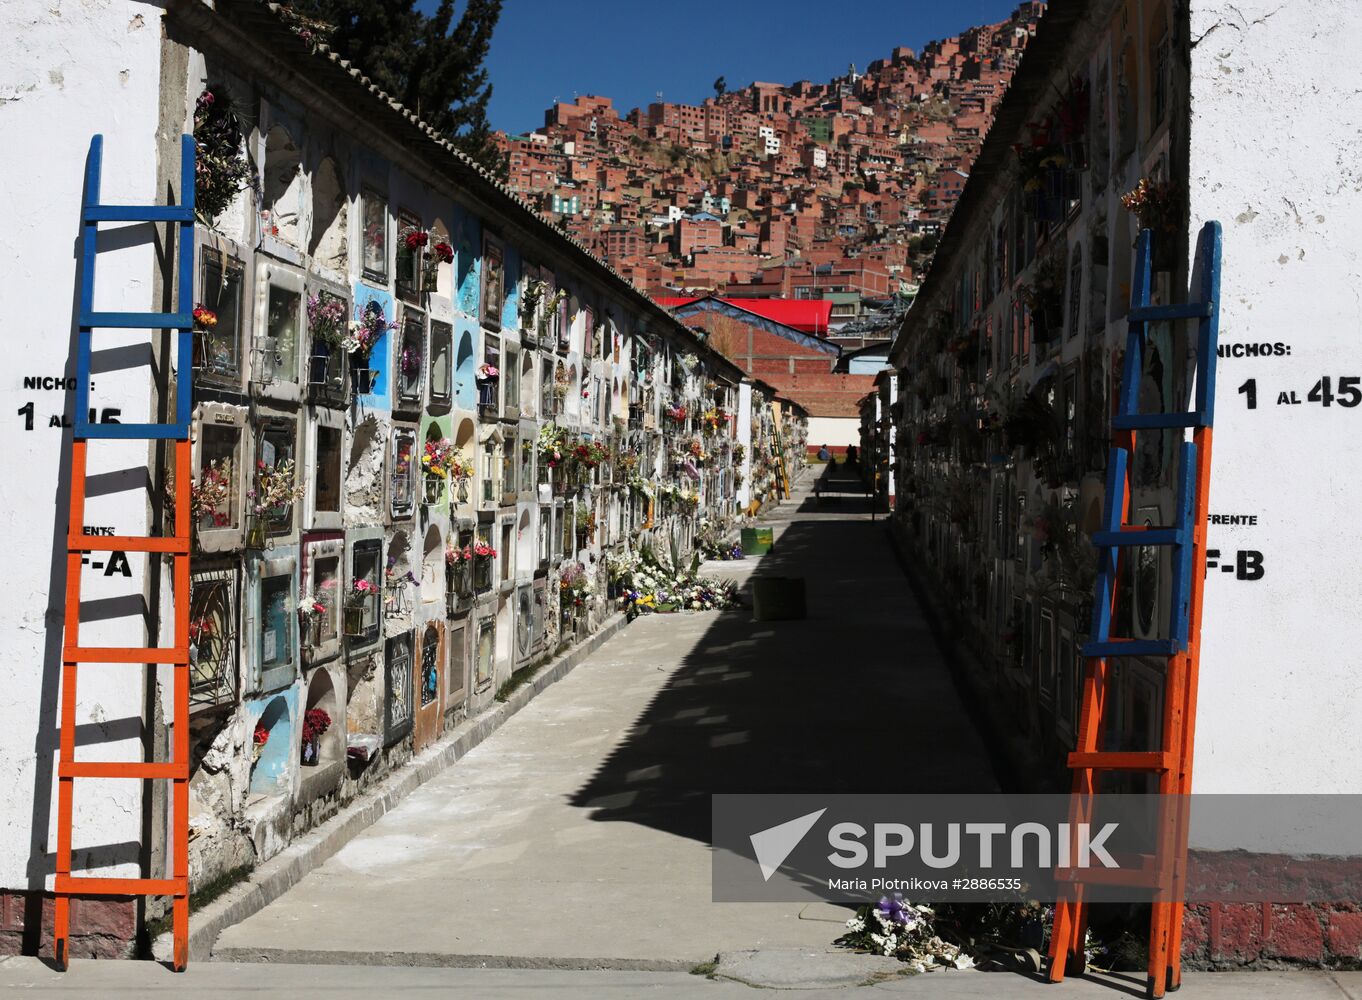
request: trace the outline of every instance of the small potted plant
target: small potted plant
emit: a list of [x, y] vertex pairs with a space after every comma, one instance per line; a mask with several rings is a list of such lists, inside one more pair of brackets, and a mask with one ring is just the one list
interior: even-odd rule
[[227, 511], [231, 499], [232, 467], [229, 459], [211, 461], [202, 471], [199, 478], [191, 484], [191, 513], [196, 529], [201, 530], [226, 527], [231, 522]]
[[404, 228], [398, 233], [396, 272], [395, 278], [398, 294], [404, 299], [413, 299], [419, 292], [421, 279], [423, 271], [421, 263], [425, 249], [429, 242], [429, 233], [420, 227], [409, 226]]
[[426, 254], [422, 266], [422, 281], [423, 291], [429, 294], [433, 293], [437, 290], [438, 284], [439, 264], [444, 263], [452, 263], [454, 259], [454, 250], [448, 242], [436, 242]]
[[464, 471], [456, 457], [453, 443], [447, 438], [436, 440], [426, 440], [421, 460], [423, 473], [425, 504], [434, 505], [439, 503], [444, 499], [446, 486], [461, 477]]
[[209, 360], [212, 354], [211, 335], [218, 322], [217, 314], [199, 302], [192, 311], [192, 317], [195, 334], [194, 370], [203, 370], [209, 367]]
[[300, 600], [298, 609], [300, 628], [300, 633], [305, 639], [306, 645], [314, 647], [320, 644], [321, 638], [321, 626], [328, 607], [311, 595], [306, 595]]
[[193, 122], [193, 136], [196, 148], [195, 177], [195, 215], [207, 226], [212, 227], [217, 216], [221, 215], [255, 176], [253, 167], [245, 152], [243, 130], [233, 102], [225, 89], [214, 87], [202, 91], [196, 101]]
[[1151, 232], [1151, 266], [1154, 271], [1172, 271], [1177, 261], [1179, 237], [1182, 222], [1182, 200], [1180, 187], [1173, 182], [1152, 180], [1143, 177], [1136, 187], [1121, 197], [1122, 205], [1129, 211], [1137, 216], [1139, 228]]
[[373, 371], [370, 365], [370, 356], [373, 349], [386, 332], [396, 326], [386, 318], [381, 306], [376, 301], [371, 301], [358, 311], [356, 319], [351, 322], [348, 335], [342, 343], [342, 348], [348, 353], [353, 390], [359, 394], [367, 394], [373, 391]]
[[312, 346], [309, 368], [309, 384], [313, 386], [339, 389], [344, 377], [342, 345], [346, 336], [347, 303], [342, 298], [327, 291], [320, 291], [307, 299], [307, 318]]
[[477, 590], [485, 590], [491, 588], [493, 561], [497, 555], [497, 550], [484, 540], [478, 539], [472, 543], [471, 552], [473, 558], [474, 576], [474, 585]]
[[472, 556], [471, 547], [467, 545], [461, 546], [456, 542], [451, 542], [445, 549], [447, 608], [450, 615], [455, 613], [458, 598], [468, 596], [471, 591], [471, 580]]
[[282, 459], [273, 468], [262, 460], [258, 461], [255, 487], [246, 494], [251, 507], [251, 516], [248, 522], [246, 545], [247, 549], [261, 549], [265, 547], [266, 536], [272, 528], [277, 528], [286, 523], [291, 514], [292, 507], [304, 497], [306, 489], [302, 483], [295, 483], [295, 469], [293, 459]]
[[302, 738], [300, 760], [302, 766], [316, 767], [320, 761], [320, 737], [329, 730], [332, 720], [325, 710], [316, 707], [305, 712], [301, 732]]
[[352, 638], [365, 636], [366, 631], [364, 622], [366, 611], [377, 597], [378, 589], [376, 584], [366, 579], [361, 579], [355, 581], [348, 595], [344, 611], [344, 631], [346, 636]]

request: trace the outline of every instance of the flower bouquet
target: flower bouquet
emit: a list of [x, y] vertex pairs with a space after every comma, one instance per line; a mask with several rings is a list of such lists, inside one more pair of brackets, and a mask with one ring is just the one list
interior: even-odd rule
[[376, 301], [371, 301], [357, 311], [357, 318], [351, 322], [349, 331], [341, 346], [350, 356], [350, 363], [356, 391], [362, 393], [372, 392], [372, 371], [370, 367], [370, 353], [377, 343], [395, 324], [387, 319], [381, 306]]
[[364, 635], [364, 613], [379, 593], [378, 585], [367, 579], [359, 579], [354, 582], [346, 600], [344, 623], [345, 634], [349, 637], [358, 637]]
[[259, 720], [254, 727], [252, 741], [252, 765], [258, 762], [263, 753], [270, 736], [270, 730]]
[[255, 487], [246, 493], [252, 516], [248, 529], [247, 548], [263, 548], [267, 528], [271, 524], [278, 525], [287, 520], [294, 504], [302, 500], [307, 489], [304, 484], [295, 482], [295, 467], [292, 459], [282, 459], [273, 468], [262, 460], [257, 462]]
[[301, 732], [302, 739], [300, 761], [303, 766], [316, 766], [320, 759], [320, 738], [331, 726], [331, 717], [324, 709], [314, 708], [305, 712]]
[[1151, 180], [1143, 177], [1135, 188], [1121, 196], [1122, 206], [1137, 216], [1139, 228], [1151, 232], [1151, 267], [1157, 271], [1171, 271], [1176, 260], [1176, 243], [1183, 219], [1181, 188], [1173, 182]]
[[191, 514], [199, 529], [227, 527], [230, 523], [228, 511], [231, 497], [232, 467], [229, 459], [211, 461], [202, 471], [200, 477], [191, 484]]
[[311, 595], [305, 595], [299, 602], [298, 611], [300, 626], [300, 632], [308, 637], [308, 645], [314, 646], [320, 642], [320, 626], [328, 606]]
[[193, 135], [196, 148], [195, 171], [195, 211], [200, 220], [209, 226], [227, 209], [239, 191], [250, 184], [254, 177], [254, 172], [243, 148], [243, 135], [239, 119], [226, 92], [219, 87], [203, 90], [196, 101], [193, 119]]

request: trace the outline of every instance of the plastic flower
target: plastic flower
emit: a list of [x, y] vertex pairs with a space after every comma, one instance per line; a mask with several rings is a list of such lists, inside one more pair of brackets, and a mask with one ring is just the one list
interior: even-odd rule
[[423, 248], [427, 245], [429, 238], [429, 234], [425, 230], [419, 229], [412, 229], [404, 234], [404, 242], [407, 248], [413, 250], [417, 250]]
[[445, 242], [438, 242], [433, 248], [435, 256], [443, 263], [452, 263], [454, 259], [454, 251], [451, 245]]
[[200, 304], [193, 309], [192, 316], [195, 327], [201, 330], [210, 330], [217, 325], [218, 320], [215, 312]]

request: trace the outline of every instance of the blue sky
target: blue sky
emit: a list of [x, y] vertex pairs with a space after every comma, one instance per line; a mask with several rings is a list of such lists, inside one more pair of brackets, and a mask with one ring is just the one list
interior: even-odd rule
[[[505, 0], [487, 64], [494, 87], [489, 116], [494, 127], [517, 133], [542, 125], [544, 110], [556, 99], [571, 101], [575, 93], [611, 96], [621, 114], [655, 100], [657, 90], [669, 101], [696, 103], [713, 94], [712, 82], [722, 74], [732, 90], [756, 80], [787, 83], [802, 79], [822, 81], [845, 72], [850, 61], [860, 69], [900, 44], [919, 49], [927, 41], [952, 34], [976, 24], [1003, 20], [1015, 7], [1015, 0], [864, 0], [846, 5], [806, 0], [594, 0]], [[432, 9], [435, 0], [418, 0], [423, 9]]]

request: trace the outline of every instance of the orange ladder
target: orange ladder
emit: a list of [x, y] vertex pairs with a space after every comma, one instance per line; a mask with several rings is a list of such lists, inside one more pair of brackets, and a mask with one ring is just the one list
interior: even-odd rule
[[[195, 155], [193, 136], [181, 136], [181, 204], [170, 206], [101, 205], [99, 197], [103, 136], [93, 136], [87, 161], [82, 221], [82, 274], [78, 326], [75, 415], [70, 465], [71, 489], [67, 545], [67, 576], [61, 684], [54, 939], [54, 957], [61, 970], [69, 967], [71, 899], [82, 896], [173, 896], [174, 968], [182, 972], [188, 961], [189, 628], [189, 599], [192, 359]], [[160, 779], [173, 781], [171, 875], [167, 878], [80, 877], [72, 874], [72, 822], [74, 782], [78, 778]], [[75, 760], [76, 688], [80, 664], [166, 664], [174, 668], [172, 760], [164, 762], [88, 762]], [[173, 556], [174, 642], [170, 648], [90, 647], [80, 644], [81, 572], [87, 554], [94, 552], [133, 552]], [[169, 537], [95, 536], [84, 534], [87, 447], [91, 440], [173, 440], [175, 448], [175, 534]], [[172, 423], [124, 424], [94, 422], [89, 406], [91, 343], [94, 329], [177, 329], [176, 420]], [[95, 311], [93, 302], [98, 227], [101, 222], [173, 223], [178, 225], [178, 310], [173, 313], [122, 313]]]
[[[1151, 233], [1143, 230], [1137, 242], [1127, 343], [1118, 408], [1112, 419], [1113, 434], [1102, 528], [1092, 536], [1099, 557], [1091, 641], [1082, 648], [1086, 663], [1076, 748], [1067, 761], [1074, 773], [1069, 829], [1091, 822], [1100, 771], [1156, 773], [1161, 800], [1153, 856], [1145, 855], [1136, 869], [1058, 869], [1057, 880], [1069, 890], [1057, 903], [1049, 950], [1049, 979], [1054, 983], [1084, 968], [1087, 915], [1082, 884], [1122, 884], [1152, 889], [1147, 994], [1154, 999], [1179, 986], [1187, 832], [1186, 798], [1191, 790], [1206, 546], [1218, 327], [1221, 230], [1217, 222], [1207, 222], [1199, 235], [1195, 257], [1200, 300], [1186, 304], [1150, 305]], [[1102, 750], [1113, 678], [1108, 659], [1131, 656], [1166, 657], [1161, 746], [1153, 751], [1117, 752]], [[1131, 546], [1171, 548], [1173, 555], [1171, 618], [1167, 639], [1112, 638], [1110, 632], [1116, 604], [1120, 550]], [[1192, 411], [1143, 414], [1137, 408], [1148, 322], [1198, 320], [1196, 390]], [[1129, 467], [1137, 431], [1192, 431], [1192, 441], [1181, 443], [1177, 472], [1177, 514], [1173, 528], [1130, 525], [1131, 485]]]

